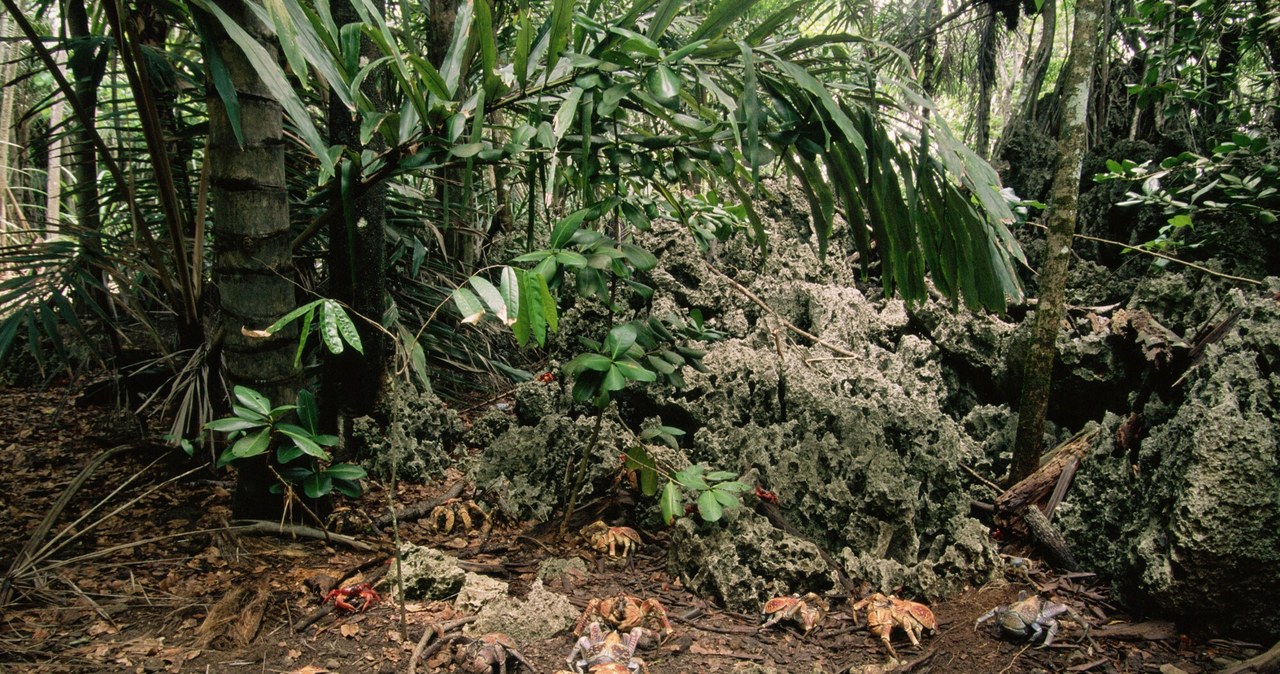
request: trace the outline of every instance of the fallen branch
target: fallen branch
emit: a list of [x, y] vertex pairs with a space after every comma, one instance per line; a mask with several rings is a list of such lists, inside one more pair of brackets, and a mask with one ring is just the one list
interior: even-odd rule
[[464, 486], [464, 480], [459, 480], [450, 489], [440, 496], [422, 503], [407, 507], [401, 510], [384, 514], [375, 521], [379, 527], [390, 526], [394, 520], [400, 523], [417, 520], [428, 515], [433, 510], [445, 502], [460, 495]]
[[1220, 674], [1242, 674], [1246, 672], [1251, 672], [1257, 674], [1273, 674], [1280, 671], [1280, 641], [1269, 650], [1259, 655], [1222, 670]]
[[282, 535], [287, 534], [292, 537], [308, 538], [343, 544], [354, 549], [368, 552], [377, 551], [376, 547], [358, 540], [350, 536], [330, 532], [320, 529], [304, 525], [258, 520], [239, 520], [227, 529], [236, 533], [268, 535]]
[[1054, 528], [1043, 512], [1035, 505], [1030, 505], [1023, 511], [1022, 516], [1034, 538], [1045, 550], [1050, 562], [1057, 568], [1069, 571], [1079, 571], [1079, 566], [1061, 534]]

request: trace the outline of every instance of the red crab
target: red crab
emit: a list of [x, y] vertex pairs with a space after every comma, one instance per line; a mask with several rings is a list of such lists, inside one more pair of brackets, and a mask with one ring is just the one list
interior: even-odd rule
[[755, 496], [759, 499], [776, 505], [778, 502], [778, 498], [776, 494], [757, 485], [755, 486]]
[[[324, 598], [325, 603], [332, 600], [337, 608], [350, 612], [358, 611], [363, 613], [382, 599], [369, 583], [360, 583], [355, 585], [343, 588], [336, 588], [330, 591]], [[361, 602], [358, 606], [351, 604], [347, 599], [360, 598]]]

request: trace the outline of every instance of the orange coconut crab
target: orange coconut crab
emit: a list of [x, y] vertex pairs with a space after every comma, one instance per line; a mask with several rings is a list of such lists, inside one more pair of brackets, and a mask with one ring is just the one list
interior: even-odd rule
[[757, 629], [761, 630], [776, 624], [785, 619], [793, 620], [801, 625], [806, 635], [818, 626], [825, 617], [829, 609], [828, 604], [816, 593], [810, 592], [802, 596], [796, 595], [770, 598], [763, 606], [761, 614], [768, 619]]
[[856, 613], [859, 609], [866, 608], [868, 630], [874, 634], [878, 634], [892, 657], [897, 658], [897, 654], [890, 641], [890, 634], [895, 626], [900, 627], [906, 632], [913, 646], [920, 648], [919, 639], [924, 629], [937, 630], [936, 620], [932, 611], [924, 604], [900, 599], [894, 595], [886, 596], [877, 592], [852, 605], [851, 610], [856, 618]]
[[592, 547], [602, 554], [607, 552], [610, 557], [616, 557], [620, 548], [622, 557], [629, 557], [633, 547], [641, 545], [641, 539], [637, 531], [629, 527], [622, 526], [612, 527], [598, 520], [581, 529], [581, 534]]
[[573, 634], [580, 637], [589, 625], [597, 621], [601, 621], [619, 631], [628, 631], [638, 627], [656, 624], [657, 629], [649, 628], [664, 640], [674, 632], [666, 611], [658, 599], [652, 598], [642, 600], [632, 595], [620, 594], [612, 597], [590, 599], [585, 609], [575, 624]]

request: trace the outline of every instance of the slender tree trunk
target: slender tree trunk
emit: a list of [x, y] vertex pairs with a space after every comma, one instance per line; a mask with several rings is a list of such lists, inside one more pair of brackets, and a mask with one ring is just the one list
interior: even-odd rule
[[[212, 341], [221, 343], [226, 377], [232, 385], [244, 385], [263, 393], [276, 405], [292, 402], [300, 384], [300, 372], [293, 364], [297, 330], [291, 327], [265, 339], [246, 336], [241, 329], [263, 329], [296, 306], [293, 284], [282, 109], [238, 46], [222, 32], [218, 20], [208, 17], [214, 46], [229, 69], [237, 95], [244, 145], [239, 145], [222, 100], [213, 92], [208, 101], [210, 128], [208, 151], [214, 215], [213, 230], [216, 254], [212, 273], [220, 303], [218, 333]], [[265, 460], [240, 462], [233, 511], [238, 518], [278, 519], [284, 505], [280, 496], [268, 493], [274, 479]], [[269, 50], [275, 50], [268, 32], [242, 0], [221, 0], [218, 5]]]
[[1041, 34], [1036, 50], [1026, 71], [1022, 90], [1018, 100], [1015, 115], [1028, 122], [1035, 120], [1041, 91], [1053, 53], [1056, 36], [1056, 19], [1057, 13], [1056, 0], [1045, 0], [1040, 10]]
[[58, 228], [61, 215], [62, 184], [61, 180], [62, 160], [65, 144], [63, 137], [57, 127], [61, 125], [63, 117], [63, 103], [59, 101], [52, 104], [50, 108], [48, 156], [47, 161], [46, 186], [45, 190], [46, 200], [44, 223], [43, 227], [47, 238], [55, 233]]
[[1063, 116], [1059, 139], [1059, 158], [1050, 194], [1046, 258], [1040, 271], [1038, 300], [1031, 345], [1025, 365], [1020, 401], [1018, 429], [1009, 481], [1015, 482], [1032, 473], [1038, 466], [1043, 446], [1045, 419], [1048, 407], [1056, 341], [1065, 306], [1064, 298], [1073, 237], [1075, 232], [1081, 168], [1086, 148], [1087, 126], [1092, 78], [1096, 52], [1094, 46], [1101, 20], [1103, 0], [1077, 0], [1075, 24], [1070, 53], [1063, 75]]
[[[11, 132], [16, 97], [18, 93], [17, 87], [5, 86], [0, 92], [0, 241], [9, 234], [14, 222], [21, 220], [20, 205], [14, 197], [16, 193], [11, 182], [10, 157], [15, 154], [11, 152], [12, 138]], [[17, 65], [16, 49], [11, 48], [8, 38], [11, 31], [11, 18], [6, 11], [0, 18], [0, 82], [7, 83], [15, 78]]]
[[978, 60], [979, 88], [975, 119], [976, 128], [974, 138], [974, 145], [979, 155], [985, 159], [990, 156], [990, 125], [992, 93], [996, 77], [995, 66], [999, 26], [994, 8], [991, 4], [984, 4]]
[[[390, 364], [390, 346], [384, 332], [367, 321], [381, 322], [387, 307], [385, 232], [386, 187], [381, 184], [368, 191], [353, 204], [345, 205], [340, 190], [335, 194], [335, 205], [350, 216], [333, 220], [329, 234], [329, 263], [330, 296], [351, 307], [359, 316], [356, 321], [364, 348], [363, 356], [350, 349], [327, 359], [324, 405], [344, 415], [357, 416], [372, 413], [379, 398]], [[330, 143], [346, 147], [345, 158], [356, 165], [355, 174], [360, 175], [359, 157], [365, 148], [378, 152], [386, 147], [380, 135], [375, 134], [366, 147], [360, 144], [360, 120], [335, 96], [330, 96], [328, 115]], [[331, 12], [339, 26], [360, 21], [350, 0], [331, 0]], [[371, 78], [364, 81], [363, 90], [378, 107], [383, 98], [378, 82]], [[362, 54], [371, 61], [377, 58], [377, 48], [367, 39], [362, 42]]]
[[[71, 192], [75, 220], [79, 228], [81, 243], [90, 257], [102, 256], [101, 219], [99, 207], [98, 159], [92, 129], [79, 122], [76, 129], [69, 137], [69, 157], [72, 186]], [[85, 3], [78, 0], [69, 0], [62, 5], [68, 36], [77, 47], [68, 56], [68, 65], [73, 77], [76, 103], [91, 118], [95, 118], [98, 100], [97, 89], [105, 73], [104, 64], [97, 57], [98, 50], [89, 44], [90, 28]], [[107, 293], [99, 288], [90, 288], [89, 293], [94, 302], [108, 311], [114, 311]], [[109, 329], [113, 354], [118, 350], [116, 332]], [[86, 316], [93, 315], [86, 306], [83, 310]], [[102, 276], [102, 288], [107, 287], [106, 279]]]

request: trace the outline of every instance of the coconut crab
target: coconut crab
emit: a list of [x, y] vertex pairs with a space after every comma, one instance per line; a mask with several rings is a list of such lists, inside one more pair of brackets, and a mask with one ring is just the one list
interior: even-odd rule
[[[381, 600], [380, 595], [375, 591], [370, 583], [361, 583], [343, 588], [336, 588], [327, 593], [324, 598], [323, 604], [332, 600], [337, 608], [350, 612], [358, 611], [362, 613], [366, 611]], [[351, 604], [348, 599], [361, 599], [359, 605]]]
[[532, 672], [536, 670], [517, 649], [512, 639], [503, 633], [488, 633], [467, 642], [457, 649], [454, 660], [458, 662], [462, 671], [468, 674], [508, 674], [507, 662], [513, 659]]
[[975, 623], [975, 630], [984, 622], [992, 617], [996, 617], [1001, 633], [1009, 637], [1028, 640], [1034, 642], [1043, 639], [1042, 647], [1051, 645], [1059, 630], [1059, 624], [1056, 618], [1064, 613], [1069, 613], [1084, 626], [1087, 634], [1088, 624], [1077, 615], [1069, 606], [1051, 601], [1038, 594], [1029, 596], [1023, 590], [1019, 595], [1019, 600], [1007, 606], [998, 606], [980, 617]]
[[633, 674], [638, 671], [648, 674], [648, 668], [643, 660], [633, 655], [637, 645], [644, 635], [645, 629], [637, 626], [623, 637], [621, 631], [612, 631], [605, 634], [599, 622], [592, 622], [587, 629], [587, 633], [578, 639], [567, 660], [570, 669], [578, 674]]
[[621, 631], [640, 627], [647, 623], [657, 623], [660, 629], [653, 630], [665, 638], [673, 632], [666, 610], [658, 600], [653, 598], [642, 600], [631, 595], [620, 594], [612, 597], [600, 598], [592, 598], [575, 624], [573, 631], [574, 636], [582, 636], [585, 628], [597, 620], [601, 620]]
[[769, 599], [762, 608], [763, 617], [768, 619], [757, 629], [762, 630], [776, 624], [785, 619], [793, 620], [803, 626], [805, 636], [815, 628], [825, 617], [829, 609], [828, 605], [817, 593], [809, 592], [803, 596], [795, 595], [788, 597], [777, 597]]
[[607, 552], [610, 557], [617, 557], [617, 551], [620, 547], [623, 557], [628, 557], [633, 547], [641, 543], [640, 535], [634, 529], [623, 526], [613, 527], [609, 526], [602, 521], [597, 520], [583, 528], [581, 533], [591, 546], [601, 553]]
[[431, 512], [430, 519], [432, 527], [437, 533], [446, 534], [453, 533], [456, 524], [460, 533], [472, 530], [476, 522], [480, 522], [480, 532], [485, 535], [491, 526], [489, 515], [473, 501], [456, 498], [451, 498], [436, 506]]
[[894, 595], [886, 596], [881, 593], [876, 592], [853, 604], [851, 608], [856, 620], [856, 611], [866, 607], [867, 625], [870, 632], [878, 635], [892, 657], [897, 658], [897, 654], [890, 641], [891, 632], [895, 626], [900, 627], [907, 633], [909, 639], [914, 647], [920, 648], [920, 637], [924, 629], [937, 630], [936, 619], [931, 609], [923, 604], [898, 598]]

